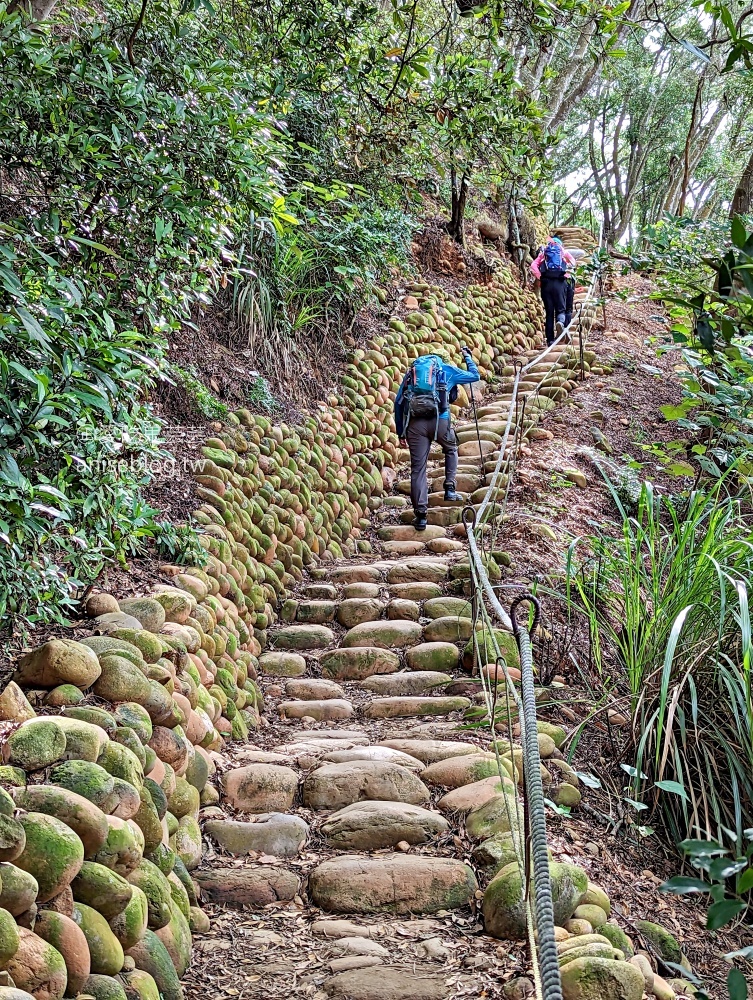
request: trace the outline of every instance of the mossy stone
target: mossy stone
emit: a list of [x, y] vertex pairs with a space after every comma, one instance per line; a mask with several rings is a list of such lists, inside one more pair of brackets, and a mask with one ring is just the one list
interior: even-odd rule
[[132, 888], [128, 881], [109, 868], [95, 862], [85, 861], [76, 877], [71, 884], [74, 900], [95, 909], [109, 921], [122, 912], [131, 900]]
[[599, 906], [606, 914], [608, 918], [611, 913], [611, 905], [608, 896], [604, 890], [589, 881], [588, 887], [581, 900], [581, 905], [586, 904], [593, 904]]
[[71, 917], [51, 909], [45, 909], [39, 913], [34, 924], [34, 933], [56, 949], [62, 956], [66, 965], [67, 977], [66, 993], [70, 996], [78, 995], [90, 973], [90, 955], [87, 941], [81, 930]]
[[495, 874], [503, 868], [517, 860], [517, 854], [511, 833], [499, 833], [479, 844], [473, 851], [473, 857], [476, 863]]
[[146, 759], [145, 749], [141, 740], [135, 731], [129, 727], [119, 726], [116, 731], [113, 737], [114, 741], [130, 750], [138, 760], [143, 770]]
[[149, 973], [153, 977], [164, 1000], [183, 1000], [183, 995], [179, 979], [169, 953], [164, 945], [154, 932], [147, 930], [140, 942], [128, 950], [128, 955], [134, 959], [137, 968]]
[[[511, 633], [498, 629], [486, 631], [478, 637], [478, 654], [481, 665], [495, 664], [497, 657], [494, 643], [495, 639], [500, 652], [508, 668], [520, 669], [520, 659], [516, 639]], [[467, 643], [463, 653], [463, 660], [464, 666], [468, 667], [474, 663], [474, 641], [472, 637]]]
[[537, 721], [536, 726], [538, 734], [547, 735], [553, 739], [555, 746], [559, 749], [567, 736], [567, 732], [560, 726], [544, 721]]
[[592, 926], [594, 930], [598, 930], [601, 926], [607, 922], [607, 915], [601, 907], [595, 904], [581, 904], [576, 907], [573, 915], [576, 919], [585, 920]]
[[0, 861], [15, 861], [25, 848], [25, 833], [22, 825], [10, 816], [0, 813]]
[[13, 796], [20, 807], [34, 813], [44, 814], [54, 817], [74, 831], [83, 844], [85, 858], [94, 855], [105, 842], [108, 831], [107, 818], [103, 811], [82, 796], [65, 788], [54, 785], [33, 785], [19, 791]]
[[67, 888], [82, 866], [84, 859], [84, 846], [77, 834], [67, 825], [54, 817], [40, 813], [28, 812], [20, 817], [19, 822], [23, 827], [26, 839], [24, 850], [15, 861], [16, 866], [31, 874], [38, 883], [37, 902], [45, 903]]
[[52, 689], [45, 697], [45, 704], [50, 706], [59, 708], [76, 705], [82, 702], [85, 697], [84, 693], [77, 687], [72, 684], [62, 684]]
[[[495, 937], [510, 939], [522, 939], [526, 933], [526, 912], [520, 863], [516, 861], [501, 869], [487, 887], [483, 902], [483, 910], [486, 932]], [[570, 918], [587, 886], [588, 881], [586, 873], [576, 866], [567, 863], [551, 862], [549, 866], [555, 925], [561, 926]]]
[[599, 934], [608, 939], [614, 948], [623, 952], [626, 958], [630, 958], [635, 954], [633, 945], [626, 933], [620, 927], [612, 923], [608, 922], [599, 927]]
[[107, 838], [103, 846], [92, 860], [104, 865], [126, 878], [137, 866], [143, 857], [144, 843], [143, 834], [137, 825], [129, 820], [123, 820], [113, 816], [108, 816], [108, 823], [109, 829]]
[[204, 934], [208, 933], [211, 927], [209, 917], [197, 906], [190, 906], [189, 925], [192, 934]]
[[124, 910], [110, 921], [111, 930], [126, 951], [137, 944], [143, 937], [148, 925], [148, 901], [143, 891], [137, 886], [133, 885], [131, 898]]
[[101, 657], [102, 673], [95, 683], [93, 689], [94, 694], [107, 701], [114, 702], [136, 701], [144, 704], [149, 697], [150, 691], [149, 682], [145, 674], [140, 668], [124, 657], [116, 654]]
[[0, 787], [0, 815], [12, 817], [16, 808], [14, 800], [8, 792], [4, 789]]
[[196, 894], [196, 886], [189, 872], [181, 859], [176, 856], [173, 870], [185, 889], [191, 906], [197, 906], [198, 902]]
[[97, 762], [106, 771], [113, 776], [128, 782], [139, 790], [143, 786], [143, 767], [137, 756], [127, 747], [119, 743], [110, 741], [99, 758]]
[[38, 892], [38, 883], [32, 874], [10, 863], [4, 862], [0, 864], [0, 906], [9, 912], [15, 917], [29, 910], [36, 899]]
[[167, 811], [168, 807], [167, 797], [162, 788], [152, 779], [147, 776], [144, 780], [144, 788], [149, 794], [160, 820], [162, 819]]
[[63, 758], [66, 747], [66, 738], [62, 728], [50, 719], [43, 718], [28, 721], [10, 736], [7, 745], [8, 759], [11, 764], [22, 768], [26, 771], [33, 771], [48, 767]]
[[615, 960], [616, 956], [615, 949], [608, 943], [590, 943], [570, 950], [561, 955], [559, 959], [559, 964], [561, 968], [567, 964], [580, 958], [587, 957], [597, 957]]
[[145, 754], [144, 773], [149, 774], [153, 769], [157, 760], [157, 756], [155, 751], [146, 744], [144, 747]]
[[177, 831], [179, 824], [178, 820], [169, 810], [165, 817], [169, 837], [173, 837]]
[[135, 646], [139, 649], [148, 664], [155, 663], [162, 656], [164, 647], [162, 639], [154, 634], [146, 630], [120, 629], [113, 633], [115, 638], [123, 639]]
[[164, 843], [160, 843], [154, 850], [144, 855], [147, 859], [157, 866], [164, 875], [170, 874], [173, 870], [176, 858], [174, 851]]
[[201, 793], [206, 785], [209, 778], [209, 766], [205, 757], [201, 754], [197, 752], [193, 756], [189, 763], [184, 776], [188, 783]]
[[166, 618], [165, 609], [161, 603], [154, 598], [146, 597], [136, 597], [119, 601], [120, 611], [130, 615], [138, 620], [144, 629], [155, 633], [159, 631], [165, 623]]
[[152, 736], [153, 728], [149, 714], [143, 706], [134, 702], [127, 702], [118, 705], [114, 716], [120, 726], [132, 729], [143, 743], [147, 743]]
[[168, 797], [168, 809], [178, 820], [187, 815], [197, 816], [200, 806], [199, 791], [184, 778], [179, 776], [176, 780], [176, 787], [174, 793]]
[[636, 920], [635, 925], [636, 929], [649, 943], [655, 950], [663, 961], [667, 963], [673, 963], [679, 965], [683, 965], [683, 957], [681, 948], [675, 937], [665, 928], [660, 924], [645, 920]]
[[90, 974], [85, 981], [81, 994], [85, 997], [90, 997], [94, 1000], [128, 1000], [127, 994], [123, 985], [118, 979], [110, 975], [96, 974]]
[[50, 783], [68, 789], [82, 796], [87, 799], [105, 812], [109, 812], [115, 803], [113, 796], [114, 783], [111, 775], [98, 764], [84, 761], [69, 761], [55, 766], [50, 775]]
[[94, 974], [114, 976], [120, 972], [123, 966], [124, 955], [122, 946], [111, 930], [104, 916], [91, 907], [84, 904], [76, 902], [73, 908], [73, 918], [83, 932], [88, 942], [91, 959], [91, 969]]
[[175, 872], [172, 872], [166, 877], [170, 887], [172, 901], [180, 910], [186, 920], [189, 920], [190, 914], [190, 902], [184, 886]]
[[143, 662], [143, 656], [138, 648], [128, 641], [108, 635], [100, 635], [96, 636], [91, 636], [81, 640], [82, 644], [87, 646], [93, 650], [98, 657], [105, 653], [114, 652], [126, 653], [131, 658], [135, 658], [134, 662]]
[[135, 969], [135, 970], [123, 973], [120, 977], [124, 984], [127, 1000], [161, 1000], [159, 989], [155, 981], [151, 975], [143, 970]]
[[201, 862], [202, 849], [201, 832], [197, 820], [192, 816], [186, 816], [180, 818], [178, 829], [174, 836], [174, 850], [189, 871], [195, 870]]
[[56, 723], [63, 731], [66, 737], [65, 759], [74, 759], [95, 762], [109, 741], [109, 736], [103, 728], [86, 721], [72, 718], [61, 715], [55, 719]]
[[168, 924], [156, 932], [157, 936], [165, 946], [178, 976], [182, 977], [185, 973], [190, 962], [191, 952], [191, 933], [187, 919], [176, 904], [171, 900], [170, 904], [171, 916]]
[[16, 787], [25, 787], [26, 783], [26, 772], [21, 768], [8, 765], [0, 765], [0, 784], [5, 786]]
[[7, 962], [7, 971], [20, 997], [26, 997], [28, 993], [39, 1000], [60, 1000], [65, 992], [68, 977], [64, 958], [54, 947], [27, 929], [18, 927], [19, 945], [15, 955]]
[[130, 819], [134, 818], [140, 806], [140, 791], [129, 782], [119, 778], [113, 778], [114, 791], [113, 792], [115, 803], [110, 811], [112, 815], [116, 816], [122, 819]]
[[471, 811], [466, 818], [466, 828], [470, 837], [475, 840], [485, 840], [499, 833], [506, 833], [518, 828], [517, 799], [511, 795], [500, 794], [495, 796]]
[[5, 969], [10, 959], [16, 954], [20, 942], [17, 925], [12, 914], [5, 909], [0, 908], [0, 969]]
[[157, 866], [143, 858], [139, 865], [129, 876], [130, 883], [140, 888], [146, 896], [148, 903], [148, 925], [150, 929], [156, 930], [166, 925], [170, 919], [170, 905], [172, 897], [169, 882]]
[[61, 713], [62, 717], [77, 719], [100, 727], [109, 735], [114, 734], [116, 727], [116, 723], [111, 713], [104, 709], [93, 706], [81, 705], [79, 706], [75, 705], [64, 708]]
[[141, 802], [140, 806], [133, 820], [140, 829], [144, 837], [144, 851], [149, 854], [161, 843], [163, 834], [161, 822], [148, 790], [142, 788], [139, 793]]
[[589, 956], [576, 959], [566, 964], [560, 971], [563, 995], [568, 1000], [642, 1000], [645, 984], [642, 971], [629, 963], [606, 958]]

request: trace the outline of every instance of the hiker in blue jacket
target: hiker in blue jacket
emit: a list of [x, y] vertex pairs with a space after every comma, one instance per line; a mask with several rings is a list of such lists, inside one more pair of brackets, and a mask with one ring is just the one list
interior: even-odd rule
[[409, 447], [411, 462], [411, 497], [414, 513], [413, 525], [419, 531], [425, 530], [427, 523], [428, 495], [427, 465], [431, 446], [435, 440], [442, 447], [445, 458], [444, 500], [462, 501], [463, 497], [456, 492], [456, 477], [458, 460], [457, 440], [451, 422], [449, 406], [457, 397], [457, 386], [480, 381], [480, 376], [469, 349], [463, 346], [462, 351], [467, 371], [447, 362], [437, 355], [427, 354], [416, 359], [406, 373], [395, 398], [395, 426], [401, 445]]

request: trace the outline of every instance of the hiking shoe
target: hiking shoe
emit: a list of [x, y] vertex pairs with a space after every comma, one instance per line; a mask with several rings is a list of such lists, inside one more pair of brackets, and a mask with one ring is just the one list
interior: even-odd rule
[[562, 334], [564, 330], [564, 326], [562, 321], [558, 320], [555, 327], [556, 333], [556, 337], [558, 337]]
[[427, 515], [425, 511], [417, 511], [412, 523], [414, 527], [417, 531], [422, 531], [426, 529], [427, 525]]
[[464, 498], [461, 494], [456, 491], [454, 486], [450, 487], [446, 487], [444, 491], [444, 501], [453, 501], [462, 502]]

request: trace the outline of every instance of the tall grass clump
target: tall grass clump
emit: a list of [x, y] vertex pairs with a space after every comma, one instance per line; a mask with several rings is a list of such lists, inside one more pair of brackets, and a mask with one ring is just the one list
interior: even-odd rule
[[753, 529], [742, 502], [725, 494], [723, 480], [709, 492], [698, 491], [681, 498], [660, 497], [649, 482], [643, 484], [636, 511], [631, 515], [612, 491], [622, 521], [616, 536], [605, 530], [570, 545], [567, 561], [567, 595], [569, 607], [582, 609], [588, 622], [596, 668], [605, 677], [611, 664], [617, 685], [629, 689], [635, 758], [634, 797], [650, 795], [677, 841], [690, 837], [743, 843], [743, 830], [753, 825], [753, 709], [751, 703], [751, 627], [748, 591], [753, 574]]

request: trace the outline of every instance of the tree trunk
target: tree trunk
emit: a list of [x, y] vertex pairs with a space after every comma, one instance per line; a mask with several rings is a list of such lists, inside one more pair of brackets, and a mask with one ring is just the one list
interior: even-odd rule
[[52, 12], [58, 1], [59, 0], [11, 0], [8, 9], [10, 13], [21, 10], [26, 13], [30, 21], [35, 22], [39, 22], [47, 20]]
[[451, 168], [451, 188], [452, 196], [451, 219], [447, 227], [447, 231], [454, 241], [464, 247], [465, 243], [464, 226], [464, 217], [469, 186], [467, 175], [464, 171], [458, 184], [456, 170]]
[[730, 219], [736, 216], [750, 213], [753, 202], [753, 150], [735, 190], [730, 209]]

